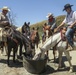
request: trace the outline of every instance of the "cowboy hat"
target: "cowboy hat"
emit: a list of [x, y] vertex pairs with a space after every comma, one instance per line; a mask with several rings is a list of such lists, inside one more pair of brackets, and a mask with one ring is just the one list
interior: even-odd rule
[[1, 10], [5, 10], [10, 11], [10, 10], [7, 6], [3, 6], [5, 7], [1, 8]]
[[47, 18], [51, 16], [53, 16], [53, 14], [51, 13], [47, 13], [49, 14], [45, 17]]
[[64, 7], [63, 11], [70, 7], [72, 7], [74, 5], [66, 4]]

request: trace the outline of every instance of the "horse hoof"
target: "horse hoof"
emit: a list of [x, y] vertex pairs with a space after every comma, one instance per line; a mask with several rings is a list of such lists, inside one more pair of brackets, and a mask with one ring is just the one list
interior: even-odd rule
[[59, 68], [57, 68], [57, 71], [62, 70]]
[[57, 70], [59, 70], [57, 71], [61, 70], [61, 66], [58, 66]]
[[69, 71], [69, 73], [73, 72], [73, 68], [71, 67]]
[[71, 68], [69, 71], [69, 73], [73, 72]]

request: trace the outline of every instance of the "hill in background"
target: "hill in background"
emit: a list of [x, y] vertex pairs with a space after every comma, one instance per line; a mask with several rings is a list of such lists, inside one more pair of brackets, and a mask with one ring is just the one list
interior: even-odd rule
[[[31, 28], [34, 27], [36, 28], [39, 27], [39, 32], [40, 36], [41, 36], [43, 32], [42, 31], [42, 25], [43, 27], [44, 23], [47, 23], [47, 20], [44, 20], [44, 21], [36, 23], [36, 24], [31, 25]], [[61, 15], [56, 17], [56, 22], [57, 26], [61, 24], [60, 23], [64, 20], [65, 16], [66, 15]]]

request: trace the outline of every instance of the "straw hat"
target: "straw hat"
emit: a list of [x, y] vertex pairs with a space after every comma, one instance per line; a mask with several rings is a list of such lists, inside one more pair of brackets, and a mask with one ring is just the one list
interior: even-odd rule
[[10, 10], [7, 6], [3, 6], [5, 7], [1, 8], [1, 10], [5, 10], [10, 11]]
[[45, 17], [47, 18], [51, 16], [53, 16], [53, 14], [51, 13], [47, 13], [49, 14]]

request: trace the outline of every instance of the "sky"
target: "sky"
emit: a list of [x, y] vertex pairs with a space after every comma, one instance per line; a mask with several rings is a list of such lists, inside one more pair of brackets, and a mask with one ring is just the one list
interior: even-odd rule
[[[12, 14], [15, 20], [15, 22], [14, 22], [17, 27], [19, 27], [23, 25], [25, 21], [26, 22], [30, 22], [31, 25], [36, 23], [39, 22], [44, 21], [42, 20], [47, 20], [46, 16], [47, 16], [48, 13], [54, 13], [52, 14], [56, 17], [60, 15], [65, 15], [66, 13], [67, 12], [63, 11], [64, 5], [68, 3], [72, 4], [70, 5], [74, 5], [72, 8], [75, 12], [76, 8], [76, 0], [0, 0], [0, 8], [2, 8], [4, 6], [8, 6], [10, 9], [11, 11], [9, 12], [14, 14]], [[1, 13], [1, 9], [0, 11]]]

